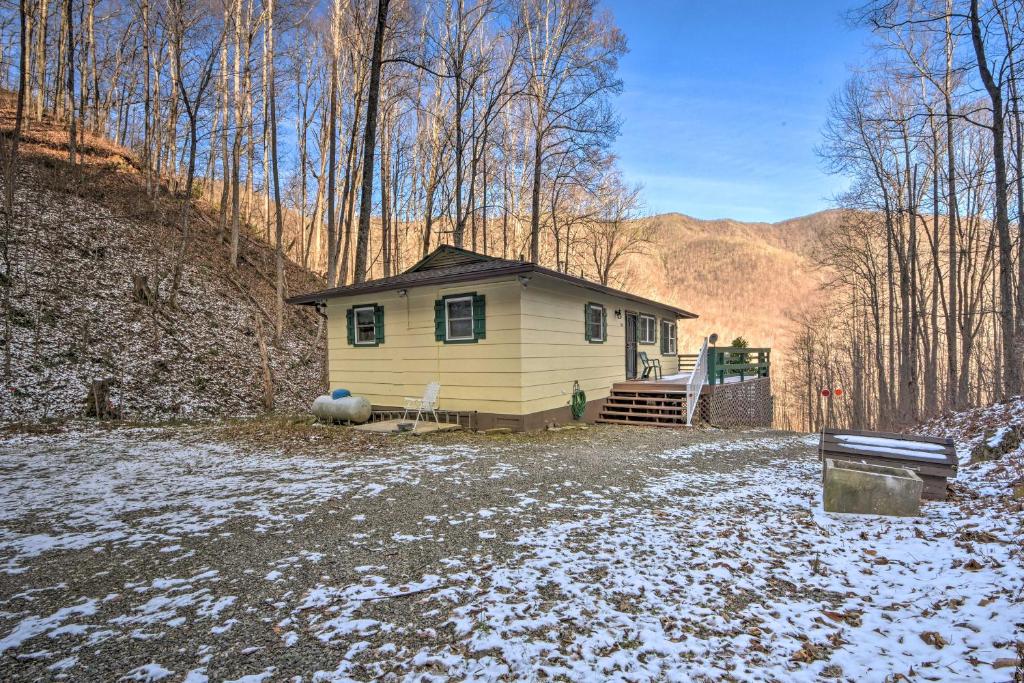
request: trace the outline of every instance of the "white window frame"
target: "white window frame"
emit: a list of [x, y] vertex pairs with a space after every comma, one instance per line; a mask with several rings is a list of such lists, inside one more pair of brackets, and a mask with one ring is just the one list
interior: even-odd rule
[[[638, 342], [644, 344], [654, 344], [657, 336], [657, 318], [651, 315], [641, 314], [639, 316], [639, 325], [641, 333], [644, 334], [649, 331], [651, 333], [649, 337], [639, 335]], [[650, 324], [649, 329], [646, 329], [648, 321]]]
[[[473, 299], [472, 295], [463, 296], [448, 298], [444, 300], [445, 304], [445, 337], [446, 341], [467, 341], [476, 339], [475, 326], [475, 313]], [[451, 320], [449, 314], [451, 303], [468, 301], [470, 306], [469, 316], [468, 317], [470, 324], [470, 333], [466, 336], [452, 336], [450, 324]], [[457, 320], [464, 320], [463, 316], [454, 319]]]
[[597, 323], [598, 331], [598, 335], [590, 334], [589, 337], [590, 341], [600, 343], [606, 341], [604, 332], [606, 328], [606, 310], [602, 305], [593, 303], [587, 303], [587, 320], [586, 322], [588, 334], [591, 331], [590, 328], [594, 324], [591, 317], [591, 312], [595, 310], [600, 311], [600, 318]]
[[662, 339], [668, 342], [668, 349], [663, 355], [677, 355], [677, 324], [673, 321], [664, 319], [661, 321], [662, 327]]
[[[377, 344], [376, 321], [376, 306], [370, 306], [361, 306], [353, 307], [352, 311], [353, 315], [353, 344], [369, 346]], [[371, 321], [370, 326], [373, 332], [372, 338], [367, 341], [359, 341], [359, 332], [360, 324], [358, 318], [359, 311], [369, 311], [371, 316]], [[363, 326], [366, 327], [365, 323]]]

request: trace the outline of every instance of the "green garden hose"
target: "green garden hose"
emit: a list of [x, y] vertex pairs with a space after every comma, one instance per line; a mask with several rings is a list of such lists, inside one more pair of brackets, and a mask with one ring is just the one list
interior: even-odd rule
[[585, 393], [580, 387], [579, 382], [575, 380], [571, 400], [571, 409], [572, 415], [575, 420], [580, 420], [584, 414], [587, 402]]

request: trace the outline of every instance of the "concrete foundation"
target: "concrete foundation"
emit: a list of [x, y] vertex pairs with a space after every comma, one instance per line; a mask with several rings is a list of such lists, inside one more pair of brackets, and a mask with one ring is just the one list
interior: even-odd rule
[[920, 516], [920, 503], [923, 486], [923, 480], [908, 468], [889, 467], [829, 459], [824, 460], [823, 496], [824, 510], [828, 512], [886, 515], [895, 516]]

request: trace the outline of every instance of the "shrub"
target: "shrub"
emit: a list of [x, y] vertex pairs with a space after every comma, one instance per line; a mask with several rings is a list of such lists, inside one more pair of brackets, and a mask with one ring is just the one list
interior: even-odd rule
[[[730, 354], [732, 358], [731, 362], [736, 363], [749, 363], [749, 354], [745, 353], [738, 353], [734, 352]], [[737, 336], [732, 342], [730, 346], [735, 349], [745, 349], [749, 347], [748, 342], [741, 336]]]

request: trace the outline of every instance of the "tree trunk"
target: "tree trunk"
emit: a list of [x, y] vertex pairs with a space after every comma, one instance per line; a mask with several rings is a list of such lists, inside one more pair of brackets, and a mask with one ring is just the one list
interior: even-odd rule
[[[27, 28], [28, 0], [19, 0], [19, 76], [14, 127], [3, 155], [5, 182], [4, 205], [4, 237], [0, 242], [0, 255], [3, 261], [5, 286], [0, 287], [3, 297], [4, 338], [11, 341], [11, 311], [10, 296], [12, 287], [12, 261], [10, 250], [15, 222], [14, 207], [18, 165], [18, 151], [24, 118], [27, 84], [27, 73], [28, 43]], [[8, 341], [4, 346], [4, 375], [5, 383], [10, 385], [12, 378], [12, 365], [13, 345]]]
[[541, 191], [543, 140], [540, 128], [542, 124], [538, 123], [535, 133], [534, 148], [533, 182], [531, 196], [531, 227], [530, 262], [539, 263], [540, 212], [540, 197]]
[[389, 278], [392, 274], [392, 242], [390, 212], [390, 152], [389, 117], [386, 111], [383, 115], [383, 123], [381, 133], [380, 175], [381, 181], [381, 236], [382, 242], [383, 276]]
[[235, 128], [232, 145], [231, 194], [231, 215], [230, 262], [232, 267], [236, 269], [238, 264], [241, 214], [241, 158], [242, 138], [244, 127], [244, 108], [242, 86], [242, 58], [243, 38], [242, 15], [242, 0], [235, 0], [235, 9], [234, 84]]
[[74, 72], [74, 47], [73, 4], [72, 0], [66, 0], [65, 7], [65, 22], [67, 41], [66, 49], [67, 61], [67, 91], [66, 95], [69, 120], [69, 126], [68, 133], [69, 139], [68, 154], [69, 164], [73, 166], [77, 163], [77, 127], [74, 96], [75, 83]]
[[[338, 74], [337, 45], [333, 47], [334, 51], [331, 62], [331, 71], [328, 133], [329, 137], [328, 145], [327, 192], [327, 270], [326, 280], [329, 288], [343, 283], [337, 281], [338, 266], [337, 259], [337, 248], [338, 234], [336, 218], [335, 197], [336, 168], [337, 160], [336, 137]], [[336, 17], [331, 21], [337, 21]]]
[[963, 396], [959, 393], [958, 336], [960, 322], [959, 313], [958, 235], [959, 229], [959, 217], [956, 178], [954, 123], [952, 100], [953, 44], [951, 22], [953, 7], [953, 0], [946, 0], [945, 39], [945, 53], [946, 61], [943, 92], [944, 99], [947, 167], [948, 273], [948, 314], [946, 326], [947, 356], [947, 402], [949, 409], [956, 410], [962, 406]]
[[47, 35], [49, 0], [39, 0], [39, 19], [37, 29], [37, 38], [35, 64], [38, 76], [36, 99], [35, 115], [37, 122], [42, 122], [45, 105], [46, 73], [46, 39]]
[[270, 134], [275, 212], [275, 252], [276, 274], [276, 323], [274, 340], [276, 344], [280, 344], [283, 338], [284, 296], [283, 218], [280, 192], [277, 129], [275, 68], [273, 60], [274, 48], [273, 22], [274, 14], [274, 0], [267, 0], [268, 25], [266, 29], [268, 37], [270, 59], [268, 69], [269, 82], [267, 86], [269, 94]]
[[[220, 92], [221, 98], [220, 121], [220, 150], [221, 154], [222, 176], [218, 221], [218, 241], [223, 242], [227, 236], [228, 228], [227, 223], [230, 192], [230, 163], [228, 138], [230, 93], [228, 82], [228, 41], [225, 39], [221, 47], [220, 76]], [[224, 26], [226, 32], [230, 22], [230, 5], [225, 2], [224, 15]]]
[[390, 0], [378, 0], [377, 18], [370, 75], [369, 91], [367, 97], [367, 110], [363, 148], [364, 161], [363, 166], [362, 189], [354, 275], [356, 283], [366, 280], [371, 216], [374, 168], [374, 155], [376, 139], [377, 113], [379, 102], [381, 64], [385, 30]]
[[982, 37], [978, 0], [971, 0], [970, 7], [971, 34], [979, 73], [990, 100], [992, 112], [992, 151], [994, 171], [995, 225], [998, 237], [999, 291], [998, 309], [1000, 317], [1002, 340], [1002, 390], [999, 398], [1005, 399], [1021, 393], [1020, 361], [1018, 357], [1021, 345], [1017, 343], [1014, 316], [1012, 245], [1008, 213], [1008, 183], [1005, 153], [1005, 124], [1001, 86], [996, 83], [988, 65], [986, 51]]

